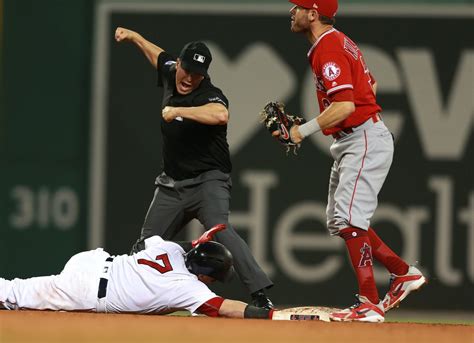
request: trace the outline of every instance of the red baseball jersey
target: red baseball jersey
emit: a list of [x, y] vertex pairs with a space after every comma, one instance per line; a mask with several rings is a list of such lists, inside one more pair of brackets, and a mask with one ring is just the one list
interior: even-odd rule
[[373, 115], [381, 111], [381, 107], [376, 102], [376, 98], [371, 85], [375, 82], [364, 61], [362, 54], [356, 44], [341, 32], [333, 28], [322, 35], [311, 48], [308, 53], [308, 58], [311, 65], [316, 87], [316, 93], [321, 113], [332, 103], [335, 95], [344, 90], [349, 90], [347, 100], [353, 101], [355, 105], [355, 111], [344, 120], [332, 128], [323, 130], [324, 135], [329, 135], [346, 128], [348, 128], [360, 125]]

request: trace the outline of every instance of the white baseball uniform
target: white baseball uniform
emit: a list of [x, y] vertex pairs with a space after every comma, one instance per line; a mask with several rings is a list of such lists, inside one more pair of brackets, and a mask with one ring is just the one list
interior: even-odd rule
[[178, 244], [164, 240], [158, 236], [153, 236], [145, 241], [146, 249], [132, 256], [122, 255], [113, 258], [101, 248], [76, 254], [67, 263], [59, 275], [21, 279], [7, 280], [0, 278], [0, 304], [9, 309], [65, 310], [70, 311], [77, 310], [99, 312], [120, 312], [166, 314], [181, 308], [194, 312], [207, 301], [217, 297], [211, 290], [186, 268], [183, 256], [185, 252]]

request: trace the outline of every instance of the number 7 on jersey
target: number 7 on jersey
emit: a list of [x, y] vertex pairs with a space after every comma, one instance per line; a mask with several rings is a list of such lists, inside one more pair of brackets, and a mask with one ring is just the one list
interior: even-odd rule
[[156, 262], [144, 259], [138, 259], [138, 264], [141, 264], [146, 265], [156, 270], [162, 274], [173, 270], [173, 268], [170, 263], [168, 255], [166, 254], [167, 253], [156, 256], [155, 260], [159, 262], [158, 263]]

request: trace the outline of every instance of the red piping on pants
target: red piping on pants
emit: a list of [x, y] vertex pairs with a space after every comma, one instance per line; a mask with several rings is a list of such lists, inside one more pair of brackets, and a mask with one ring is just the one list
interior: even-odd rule
[[366, 130], [364, 130], [365, 144], [365, 150], [361, 166], [359, 170], [358, 175], [356, 179], [352, 196], [349, 209], [349, 224], [351, 224], [352, 213], [351, 213], [353, 202], [355, 195], [356, 190], [358, 181], [360, 177], [364, 164], [367, 152], [367, 148], [368, 144], [367, 139]]

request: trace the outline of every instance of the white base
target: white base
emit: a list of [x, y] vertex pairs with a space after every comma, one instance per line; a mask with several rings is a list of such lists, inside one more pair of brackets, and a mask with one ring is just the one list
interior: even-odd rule
[[319, 321], [330, 322], [330, 314], [337, 311], [342, 310], [338, 308], [324, 307], [318, 306], [316, 307], [308, 306], [305, 307], [299, 307], [289, 308], [281, 310], [276, 310], [273, 314], [272, 320], [312, 320]]

